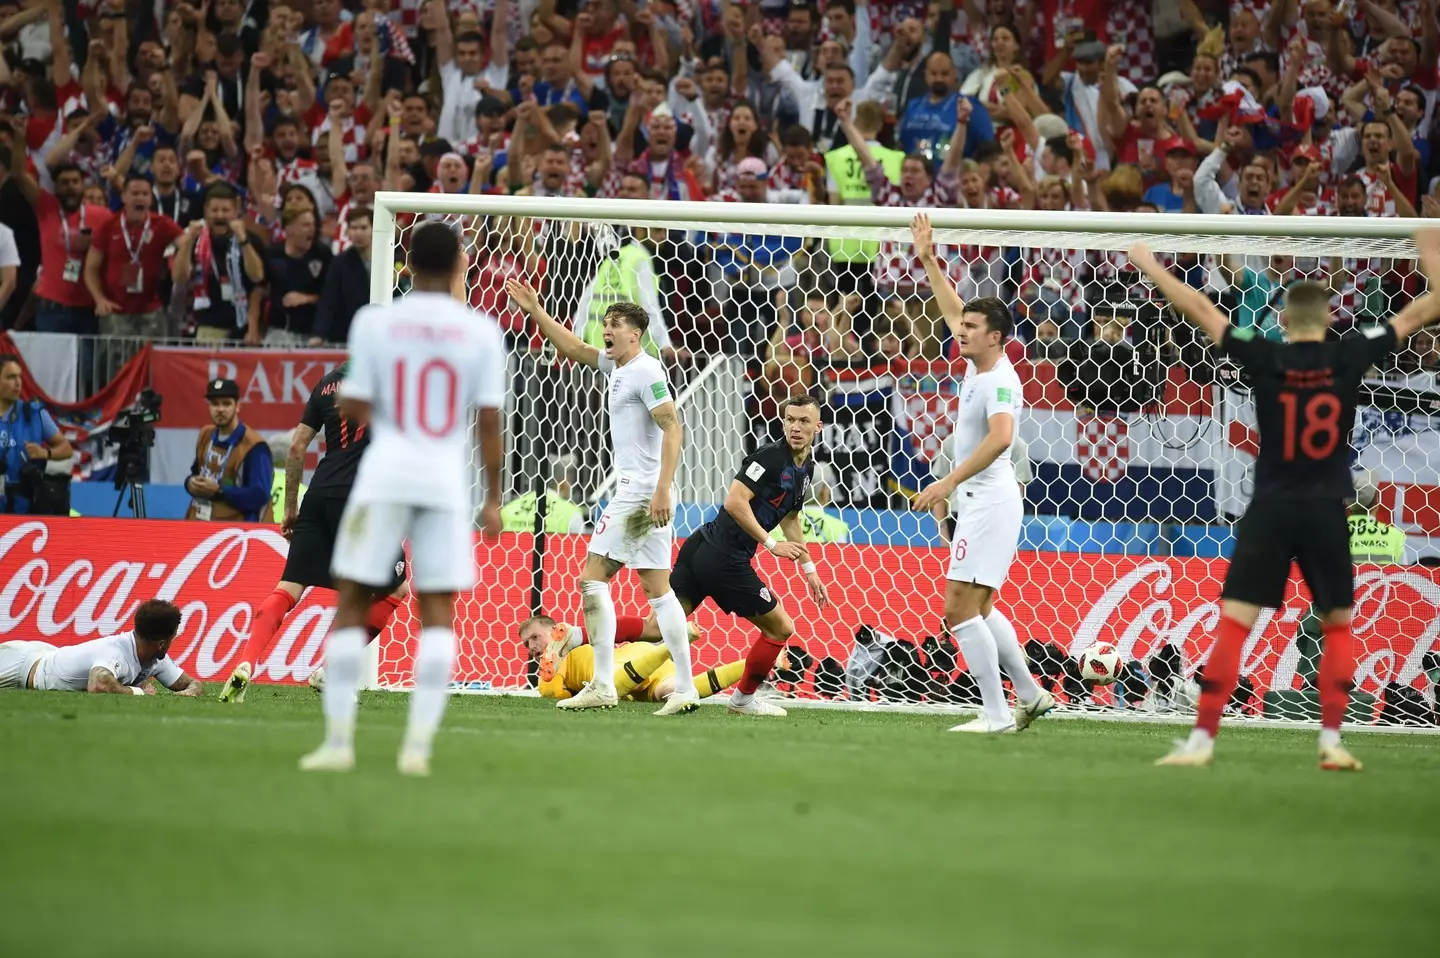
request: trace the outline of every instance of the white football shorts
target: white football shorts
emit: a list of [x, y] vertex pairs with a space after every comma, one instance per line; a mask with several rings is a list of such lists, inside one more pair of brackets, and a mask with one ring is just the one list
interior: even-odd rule
[[1023, 518], [1023, 501], [1019, 496], [997, 500], [981, 501], [962, 496], [963, 508], [957, 516], [951, 547], [951, 558], [946, 578], [953, 581], [975, 583], [999, 590], [1006, 580], [1017, 550]]
[[[658, 528], [654, 527], [649, 520], [651, 492], [637, 493], [626, 490], [626, 480], [622, 479], [619, 491], [608, 503], [590, 539], [588, 551], [593, 554], [609, 557], [633, 569], [670, 569], [672, 565], [673, 524]], [[679, 504], [672, 489], [672, 504]]]
[[12, 640], [0, 644], [0, 689], [26, 689], [30, 670], [39, 659], [57, 649], [54, 645], [41, 641]]
[[347, 503], [335, 542], [331, 564], [331, 576], [386, 590], [394, 579], [396, 556], [408, 538], [410, 545], [412, 591], [423, 594], [467, 591], [476, 585], [473, 526], [470, 511], [398, 503], [376, 502], [361, 504], [352, 499]]

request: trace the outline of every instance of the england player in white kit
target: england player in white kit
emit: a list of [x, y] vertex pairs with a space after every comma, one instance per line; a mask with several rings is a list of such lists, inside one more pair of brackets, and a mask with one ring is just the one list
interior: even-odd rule
[[149, 600], [136, 608], [134, 629], [61, 648], [42, 641], [11, 640], [0, 644], [0, 689], [28, 689], [135, 695], [143, 695], [154, 690], [142, 685], [150, 677], [177, 694], [192, 696], [203, 695], [203, 684], [183, 672], [168, 656], [168, 650], [179, 629], [181, 615], [177, 606], [162, 600]]
[[[958, 490], [961, 502], [952, 539], [945, 597], [945, 618], [982, 693], [983, 715], [951, 731], [1001, 733], [1022, 730], [1054, 706], [1054, 698], [1035, 683], [1012, 624], [994, 606], [994, 595], [1005, 582], [1017, 549], [1023, 517], [1023, 503], [1010, 454], [1023, 401], [1022, 384], [1003, 348], [1014, 322], [1007, 306], [997, 298], [985, 298], [962, 303], [936, 258], [928, 216], [917, 214], [911, 228], [916, 254], [928, 273], [934, 295], [967, 366], [954, 428], [954, 469], [918, 494], [914, 507], [928, 511], [945, 504]], [[1012, 715], [1000, 680], [1002, 667], [1014, 686], [1019, 704]]]
[[542, 309], [536, 292], [521, 281], [509, 280], [506, 289], [516, 305], [535, 320], [541, 332], [569, 360], [597, 368], [609, 377], [608, 403], [613, 459], [619, 477], [616, 490], [595, 529], [581, 578], [582, 606], [594, 655], [594, 679], [578, 694], [557, 704], [562, 709], [611, 708], [618, 702], [613, 682], [616, 617], [609, 581], [625, 565], [634, 569], [655, 614], [661, 635], [674, 663], [677, 685], [656, 715], [677, 715], [695, 710], [700, 699], [693, 682], [686, 613], [670, 586], [674, 499], [673, 482], [683, 442], [683, 431], [662, 364], [642, 350], [642, 338], [649, 325], [649, 316], [638, 303], [621, 302], [610, 305], [603, 322], [604, 353], [583, 341]]
[[339, 389], [341, 415], [372, 434], [343, 513], [332, 559], [332, 573], [340, 600], [326, 650], [326, 680], [322, 694], [327, 727], [325, 743], [300, 761], [302, 770], [344, 771], [354, 765], [353, 737], [365, 641], [365, 613], [373, 594], [389, 590], [396, 553], [409, 540], [413, 591], [417, 598], [421, 621], [409, 718], [397, 765], [403, 774], [428, 775], [432, 740], [444, 713], [456, 643], [452, 625], [455, 593], [471, 589], [476, 583], [471, 502], [468, 483], [470, 409], [478, 408], [479, 439], [487, 486], [481, 517], [485, 533], [498, 536], [505, 367], [504, 338], [494, 320], [457, 302], [453, 291], [463, 284], [466, 262], [456, 233], [444, 223], [425, 223], [412, 232], [409, 259], [413, 291], [389, 306], [367, 306], [356, 315], [349, 336], [349, 372]]

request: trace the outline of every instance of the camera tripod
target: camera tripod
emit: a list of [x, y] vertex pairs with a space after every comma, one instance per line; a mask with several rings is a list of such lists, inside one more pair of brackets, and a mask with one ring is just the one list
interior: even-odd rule
[[117, 518], [127, 491], [129, 492], [129, 501], [133, 517], [141, 519], [147, 518], [146, 513], [143, 482], [135, 481], [117, 483], [118, 492], [112, 518]]

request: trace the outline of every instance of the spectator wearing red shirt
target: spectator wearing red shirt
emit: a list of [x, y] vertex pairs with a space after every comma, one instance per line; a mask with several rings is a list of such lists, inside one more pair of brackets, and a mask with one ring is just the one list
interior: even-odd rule
[[93, 298], [101, 334], [152, 339], [164, 337], [167, 331], [167, 315], [162, 297], [163, 286], [169, 275], [165, 251], [184, 232], [173, 220], [152, 211], [153, 192], [149, 181], [137, 173], [127, 178], [122, 195], [122, 211], [96, 230], [85, 261], [84, 274], [85, 285]]
[[41, 273], [35, 288], [38, 304], [35, 320], [38, 331], [95, 335], [97, 331], [94, 300], [83, 282], [83, 265], [95, 232], [105, 226], [112, 216], [106, 208], [83, 204], [82, 197], [86, 183], [80, 168], [72, 164], [63, 164], [51, 170], [56, 192], [39, 192], [35, 204], [41, 237]]

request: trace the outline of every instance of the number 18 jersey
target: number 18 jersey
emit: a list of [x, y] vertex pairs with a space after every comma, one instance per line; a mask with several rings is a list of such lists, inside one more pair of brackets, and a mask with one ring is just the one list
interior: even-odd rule
[[1332, 341], [1281, 343], [1262, 338], [1249, 328], [1227, 328], [1222, 346], [1241, 366], [1252, 382], [1260, 440], [1255, 473], [1254, 498], [1295, 497], [1348, 499], [1354, 494], [1350, 470], [1351, 436], [1362, 377], [1369, 368], [1397, 347], [1394, 328], [1386, 323]]
[[474, 311], [442, 293], [413, 292], [389, 305], [364, 307], [355, 317], [349, 336], [350, 366], [340, 388], [340, 396], [370, 403], [369, 444], [358, 470], [350, 501], [362, 504], [397, 503], [469, 511], [470, 409], [504, 407], [505, 350], [503, 336], [493, 318]]

